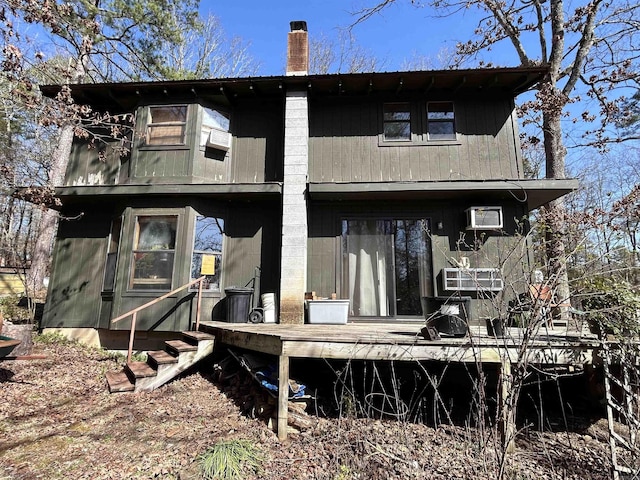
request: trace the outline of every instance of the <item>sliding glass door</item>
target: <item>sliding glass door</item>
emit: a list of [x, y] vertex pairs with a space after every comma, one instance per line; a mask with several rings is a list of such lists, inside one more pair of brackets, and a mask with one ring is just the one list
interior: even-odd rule
[[342, 221], [343, 263], [343, 294], [350, 299], [350, 315], [358, 317], [406, 317], [422, 315], [420, 297], [432, 295], [431, 251], [427, 233], [429, 227], [425, 219], [355, 219]]

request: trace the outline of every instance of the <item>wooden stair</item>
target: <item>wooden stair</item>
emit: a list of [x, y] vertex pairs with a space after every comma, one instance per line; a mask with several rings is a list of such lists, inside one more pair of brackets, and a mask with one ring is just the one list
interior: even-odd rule
[[165, 342], [165, 350], [153, 351], [149, 352], [147, 362], [128, 362], [122, 372], [107, 372], [106, 378], [110, 393], [151, 391], [163, 385], [211, 354], [213, 350], [215, 339], [213, 335], [197, 331], [182, 332], [182, 340], [171, 340]]

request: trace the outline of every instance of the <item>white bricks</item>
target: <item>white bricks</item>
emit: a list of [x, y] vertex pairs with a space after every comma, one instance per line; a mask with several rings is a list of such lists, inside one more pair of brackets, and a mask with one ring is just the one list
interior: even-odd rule
[[307, 261], [307, 245], [308, 235], [306, 193], [308, 177], [308, 105], [306, 91], [288, 92], [285, 101], [284, 165], [282, 233], [280, 303], [280, 322], [299, 324], [304, 322], [304, 293], [306, 289]]

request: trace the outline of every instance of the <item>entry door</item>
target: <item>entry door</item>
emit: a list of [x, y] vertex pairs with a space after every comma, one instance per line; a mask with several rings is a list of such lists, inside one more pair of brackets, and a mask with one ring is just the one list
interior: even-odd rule
[[432, 295], [432, 280], [431, 251], [428, 234], [428, 222], [423, 219], [357, 219], [343, 221], [342, 229], [343, 239], [343, 295], [350, 299], [350, 315], [357, 317], [409, 317], [422, 315], [420, 297]]

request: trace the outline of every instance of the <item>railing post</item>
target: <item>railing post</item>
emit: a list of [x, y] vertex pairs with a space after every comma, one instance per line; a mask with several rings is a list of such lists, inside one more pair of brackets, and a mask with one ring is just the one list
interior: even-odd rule
[[130, 363], [132, 354], [134, 340], [136, 324], [137, 316], [137, 312], [132, 313], [132, 319], [130, 335], [128, 351], [127, 359], [127, 363]]
[[201, 278], [199, 283], [198, 292], [197, 306], [196, 313], [196, 320], [195, 331], [199, 331], [199, 328], [201, 309], [202, 289], [203, 283], [204, 278]]

